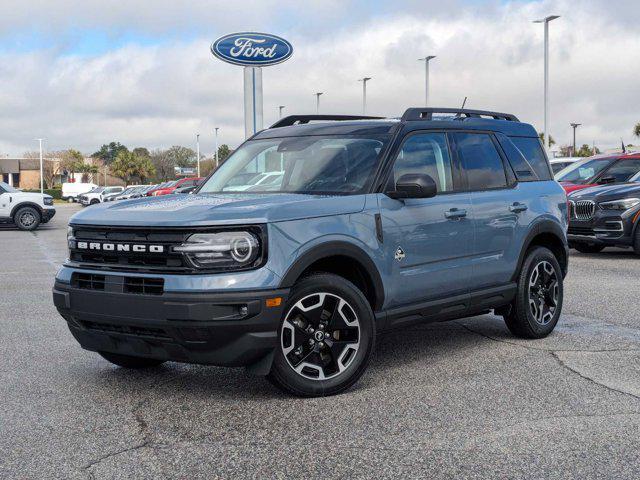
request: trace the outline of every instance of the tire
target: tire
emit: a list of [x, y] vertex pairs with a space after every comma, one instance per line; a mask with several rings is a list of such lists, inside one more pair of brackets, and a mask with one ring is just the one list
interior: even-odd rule
[[13, 217], [15, 225], [21, 230], [26, 231], [30, 231], [34, 230], [38, 227], [41, 222], [41, 217], [39, 212], [34, 207], [30, 207], [22, 207], [17, 210]]
[[100, 203], [100, 201], [96, 199], [94, 199], [90, 201], [90, 205], [94, 205]]
[[317, 273], [304, 278], [295, 284], [285, 307], [283, 317], [278, 330], [278, 345], [268, 380], [280, 389], [298, 396], [309, 397], [327, 396], [337, 394], [349, 388], [361, 377], [368, 365], [374, 350], [376, 331], [375, 316], [364, 294], [354, 284], [339, 276], [326, 273]]
[[580, 244], [575, 244], [573, 247], [578, 251], [582, 253], [588, 254], [591, 253], [598, 253], [602, 251], [605, 247], [606, 246], [600, 245], [591, 244], [583, 243], [578, 243]]
[[561, 314], [563, 299], [563, 282], [562, 271], [558, 261], [549, 249], [542, 247], [534, 247], [527, 253], [518, 277], [516, 297], [511, 305], [510, 312], [503, 317], [510, 332], [517, 337], [531, 339], [537, 339], [545, 337], [551, 333], [555, 327]]
[[111, 363], [124, 368], [133, 369], [138, 369], [155, 367], [161, 365], [165, 361], [154, 359], [124, 355], [105, 352], [98, 352], [98, 354]]

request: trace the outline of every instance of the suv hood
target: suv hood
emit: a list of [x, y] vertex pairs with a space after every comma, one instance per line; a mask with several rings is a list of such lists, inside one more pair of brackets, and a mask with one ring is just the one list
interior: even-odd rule
[[51, 197], [50, 195], [33, 192], [26, 192], [20, 191], [11, 195], [19, 196], [19, 201], [32, 201], [35, 203], [42, 204], [44, 198]]
[[353, 213], [360, 211], [364, 208], [365, 195], [341, 196], [323, 196], [295, 194], [193, 194], [191, 195], [170, 195], [155, 197], [146, 197], [113, 203], [103, 203], [77, 213], [71, 219], [69, 223], [117, 226], [197, 226], [256, 224]]
[[571, 200], [593, 200], [599, 202], [640, 196], [640, 183], [629, 183], [625, 184], [620, 184], [605, 186], [599, 186], [587, 188], [577, 191], [567, 196]]

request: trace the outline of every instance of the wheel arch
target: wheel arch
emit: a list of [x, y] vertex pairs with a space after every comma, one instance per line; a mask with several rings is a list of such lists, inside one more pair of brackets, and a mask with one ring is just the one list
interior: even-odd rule
[[40, 217], [40, 221], [42, 221], [43, 215], [43, 210], [41, 206], [36, 203], [27, 201], [28, 202], [22, 202], [14, 206], [10, 213], [10, 217], [13, 219], [18, 210], [25, 207], [30, 207], [35, 208], [35, 210], [39, 213]]
[[367, 253], [359, 247], [350, 243], [341, 241], [331, 241], [314, 247], [300, 255], [296, 261], [290, 266], [284, 275], [280, 285], [281, 288], [291, 288], [298, 279], [312, 272], [322, 272], [333, 273], [349, 280], [362, 290], [374, 311], [380, 310], [384, 302], [384, 286], [376, 265]]
[[521, 270], [526, 254], [532, 246], [540, 246], [548, 248], [557, 258], [563, 273], [563, 278], [568, 273], [568, 245], [566, 239], [566, 235], [562, 227], [557, 223], [551, 220], [542, 220], [532, 227], [523, 244], [523, 247], [519, 255], [517, 268], [512, 279], [515, 281]]

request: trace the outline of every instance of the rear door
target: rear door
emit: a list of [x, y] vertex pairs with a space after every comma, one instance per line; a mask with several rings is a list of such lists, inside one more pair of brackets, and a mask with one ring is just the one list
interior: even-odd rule
[[438, 193], [434, 198], [397, 200], [380, 193], [379, 201], [384, 239], [383, 246], [385, 256], [391, 266], [390, 271], [393, 280], [388, 287], [389, 307], [405, 305], [468, 293], [468, 279], [472, 272], [469, 257], [473, 243], [472, 217], [470, 195], [465, 191], [460, 191], [459, 170], [452, 159], [446, 134], [441, 132], [414, 132], [405, 137], [394, 162], [388, 186], [395, 190], [395, 183], [402, 175], [410, 173], [426, 173], [434, 179], [438, 187]]
[[473, 210], [474, 237], [472, 262], [473, 272], [467, 280], [471, 291], [503, 285], [509, 282], [514, 272], [514, 252], [519, 250], [520, 246], [516, 237], [520, 217], [526, 214], [528, 207], [522, 193], [518, 188], [514, 174], [501, 152], [493, 134], [476, 132], [457, 132], [452, 134], [452, 143], [465, 175]]

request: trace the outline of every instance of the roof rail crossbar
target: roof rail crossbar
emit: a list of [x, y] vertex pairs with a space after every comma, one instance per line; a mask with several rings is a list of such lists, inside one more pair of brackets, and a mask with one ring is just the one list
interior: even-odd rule
[[434, 115], [439, 113], [454, 114], [456, 118], [464, 117], [467, 118], [474, 117], [472, 118], [490, 117], [494, 119], [519, 122], [518, 118], [515, 115], [511, 114], [489, 111], [454, 108], [421, 108], [408, 108], [404, 113], [401, 119], [402, 121], [421, 120], [432, 120]]
[[382, 119], [386, 117], [355, 115], [318, 115], [290, 115], [279, 120], [268, 128], [270, 129], [301, 124], [306, 124], [312, 121], [337, 121], [360, 120], [367, 120]]

